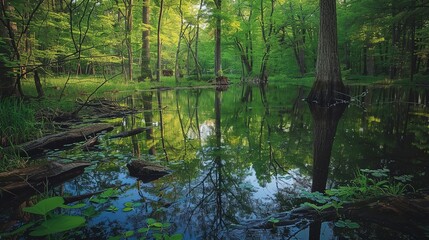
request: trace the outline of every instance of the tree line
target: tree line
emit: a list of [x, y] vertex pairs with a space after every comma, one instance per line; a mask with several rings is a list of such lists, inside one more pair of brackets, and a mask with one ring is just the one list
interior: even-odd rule
[[[243, 81], [268, 81], [269, 75], [302, 76], [314, 74], [317, 56], [317, 43], [319, 39], [319, 2], [314, 0], [238, 0], [232, 1], [210, 0], [115, 0], [109, 1], [91, 0], [0, 0], [0, 96], [20, 95], [20, 82], [30, 74], [35, 76], [39, 72], [62, 75], [67, 74], [109, 74], [122, 73], [124, 81], [159, 81], [162, 75], [173, 75], [178, 82], [184, 77], [200, 80], [207, 76], [217, 76], [235, 74], [242, 76]], [[425, 0], [336, 0], [339, 57], [341, 72], [362, 75], [384, 75], [392, 79], [408, 77], [412, 80], [416, 73], [429, 74], [429, 27], [429, 1]]]

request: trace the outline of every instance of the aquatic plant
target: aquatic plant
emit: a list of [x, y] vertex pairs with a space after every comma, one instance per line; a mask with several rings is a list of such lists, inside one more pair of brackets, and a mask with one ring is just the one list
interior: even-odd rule
[[[81, 226], [85, 224], [85, 218], [80, 216], [76, 216], [57, 214], [54, 213], [54, 210], [62, 208], [63, 209], [69, 209], [80, 208], [85, 206], [85, 204], [77, 204], [73, 206], [69, 206], [64, 204], [64, 199], [61, 197], [52, 197], [41, 200], [33, 206], [24, 208], [23, 211], [34, 215], [36, 219], [22, 226], [16, 230], [12, 232], [0, 235], [0, 236], [5, 237], [19, 234], [24, 232], [30, 229], [29, 235], [34, 237], [38, 237], [50, 235], [67, 231]], [[37, 219], [37, 216], [42, 217], [42, 218]]]
[[[338, 215], [338, 210], [343, 207], [344, 203], [348, 202], [364, 200], [384, 196], [399, 196], [404, 194], [408, 191], [414, 191], [414, 189], [411, 185], [406, 183], [411, 180], [412, 176], [406, 175], [389, 178], [390, 171], [387, 169], [378, 169], [374, 170], [362, 169], [357, 171], [354, 179], [348, 185], [326, 190], [324, 194], [319, 192], [302, 192], [301, 197], [310, 200], [303, 203], [302, 206], [307, 206], [316, 210], [319, 214], [323, 211], [329, 209], [335, 209]], [[339, 219], [335, 224], [336, 227], [345, 228], [358, 228], [360, 225], [347, 219]]]

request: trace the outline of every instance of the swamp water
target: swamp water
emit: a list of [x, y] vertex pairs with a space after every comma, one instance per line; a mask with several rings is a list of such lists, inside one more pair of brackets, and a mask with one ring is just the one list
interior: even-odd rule
[[[260, 219], [298, 207], [304, 201], [299, 199], [303, 191], [310, 191], [313, 179], [313, 121], [308, 104], [303, 101], [310, 89], [304, 87], [287, 85], [283, 86], [270, 86], [265, 89], [256, 87], [234, 86], [221, 92], [210, 89], [159, 90], [136, 93], [124, 98], [112, 99], [125, 106], [135, 108], [138, 112], [124, 117], [106, 120], [117, 125], [113, 131], [101, 136], [97, 150], [87, 152], [67, 150], [50, 151], [46, 155], [46, 159], [64, 162], [81, 161], [91, 161], [92, 166], [86, 168], [85, 173], [46, 193], [42, 196], [61, 196], [80, 195], [113, 188], [104, 198], [98, 194], [84, 201], [86, 207], [66, 211], [74, 215], [86, 216], [86, 226], [58, 235], [66, 239], [105, 239], [116, 236], [133, 239], [148, 238], [219, 239], [316, 239], [335, 239], [344, 237], [354, 239], [408, 239], [413, 237], [390, 229], [380, 228], [365, 222], [358, 222], [362, 227], [355, 229], [336, 228], [333, 221], [319, 224], [320, 231], [313, 232], [304, 220], [285, 227], [246, 230], [241, 225], [252, 219]], [[427, 187], [429, 162], [429, 89], [392, 88], [352, 86], [350, 90], [352, 101], [339, 119], [328, 170], [327, 189], [343, 184], [353, 178], [358, 169], [388, 169], [391, 176], [409, 175], [415, 189]], [[126, 164], [139, 159], [156, 162], [171, 169], [172, 173], [157, 180], [145, 183], [130, 176]], [[109, 136], [144, 126], [146, 131], [132, 137], [109, 139]], [[0, 220], [9, 223], [20, 216], [14, 209], [9, 216], [2, 213]]]

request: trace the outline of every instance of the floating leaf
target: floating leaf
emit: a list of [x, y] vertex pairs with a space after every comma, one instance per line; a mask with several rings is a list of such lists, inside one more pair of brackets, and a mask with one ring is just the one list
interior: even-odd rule
[[135, 208], [129, 207], [125, 207], [124, 209], [123, 207], [123, 212], [128, 212], [133, 210]]
[[156, 222], [156, 220], [152, 218], [147, 218], [149, 219], [146, 219], [147, 224], [150, 225], [151, 225]]
[[107, 239], [109, 240], [121, 240], [121, 236], [119, 235], [117, 236], [112, 236]]
[[183, 235], [181, 234], [174, 234], [172, 235], [166, 239], [173, 240], [182, 240], [183, 239]]
[[270, 218], [268, 221], [272, 223], [277, 223], [281, 220], [274, 218]]
[[106, 211], [115, 212], [119, 210], [116, 206], [113, 205], [109, 206], [106, 210]]
[[96, 213], [97, 215], [97, 211], [96, 211], [94, 206], [91, 206], [89, 207], [83, 211], [83, 215], [89, 217], [91, 217], [95, 215]]
[[137, 230], [139, 234], [140, 233], [145, 233], [149, 231], [149, 228], [141, 228]]
[[124, 232], [126, 233], [124, 234], [126, 238], [130, 237], [134, 235], [134, 231], [126, 231], [128, 232]]
[[159, 222], [154, 222], [156, 223], [151, 224], [151, 226], [159, 228], [162, 228], [163, 226], [163, 224]]

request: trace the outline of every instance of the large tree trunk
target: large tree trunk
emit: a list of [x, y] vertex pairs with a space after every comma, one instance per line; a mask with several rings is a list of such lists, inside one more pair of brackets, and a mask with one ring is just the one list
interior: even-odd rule
[[320, 0], [319, 4], [320, 6], [320, 26], [319, 31], [318, 52], [316, 66], [316, 80], [307, 98], [309, 102], [324, 106], [330, 106], [336, 104], [339, 99], [346, 99], [346, 95], [344, 93], [346, 90], [341, 78], [340, 68], [338, 56], [337, 41], [336, 5], [336, 0]]
[[142, 32], [142, 46], [141, 67], [141, 76], [139, 77], [139, 81], [152, 80], [152, 74], [150, 68], [150, 40], [149, 42], [150, 34], [150, 30], [149, 26], [150, 22], [150, 0], [144, 0], [143, 2], [142, 13], [143, 14], [142, 19], [143, 26], [144, 28]]

